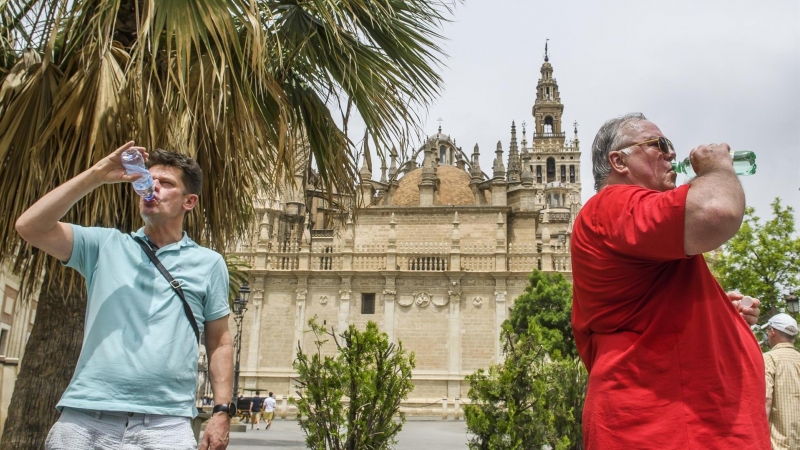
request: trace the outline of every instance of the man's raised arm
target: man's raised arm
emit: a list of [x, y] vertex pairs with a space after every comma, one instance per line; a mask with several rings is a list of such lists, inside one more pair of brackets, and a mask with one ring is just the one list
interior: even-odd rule
[[[70, 260], [73, 246], [73, 237], [71, 225], [59, 221], [77, 201], [102, 184], [120, 182], [130, 182], [140, 177], [140, 174], [132, 175], [127, 175], [121, 163], [121, 153], [134, 146], [134, 142], [130, 141], [87, 170], [49, 192], [35, 203], [19, 217], [15, 224], [15, 228], [22, 238], [31, 245], [62, 261]], [[146, 159], [146, 153], [140, 148]]]

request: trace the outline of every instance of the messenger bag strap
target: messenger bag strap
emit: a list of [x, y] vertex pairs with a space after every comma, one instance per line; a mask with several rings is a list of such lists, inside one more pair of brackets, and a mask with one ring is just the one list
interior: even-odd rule
[[173, 278], [161, 262], [151, 247], [139, 236], [134, 236], [134, 240], [141, 246], [151, 261], [158, 269], [179, 297], [182, 302], [184, 312], [190, 323], [194, 332], [196, 338], [199, 346], [200, 340], [200, 335], [199, 328], [191, 308], [186, 300], [179, 282]]

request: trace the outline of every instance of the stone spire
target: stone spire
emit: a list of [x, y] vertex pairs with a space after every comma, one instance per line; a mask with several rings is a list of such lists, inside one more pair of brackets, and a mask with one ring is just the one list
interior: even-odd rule
[[436, 160], [436, 140], [429, 140], [425, 152], [425, 157], [423, 161], [422, 174], [422, 179], [419, 185], [420, 199], [420, 206], [433, 206], [435, 202], [435, 191], [437, 187], [438, 181], [436, 170], [437, 165]]
[[366, 180], [371, 180], [372, 176], [372, 174], [368, 166], [367, 160], [366, 156], [363, 161], [362, 167], [359, 172], [361, 176], [363, 182], [368, 181]]
[[387, 168], [385, 158], [381, 158], [381, 177], [380, 182], [384, 184], [388, 183], [387, 182]]
[[496, 157], [493, 164], [493, 177], [496, 179], [505, 177], [505, 168], [503, 162], [503, 157], [502, 142], [498, 141], [496, 149]]
[[472, 162], [470, 168], [470, 175], [473, 181], [474, 180], [482, 181], [482, 171], [480, 167], [479, 160], [480, 154], [479, 150], [479, 146], [476, 142], [472, 156]]
[[523, 128], [522, 147], [521, 157], [522, 161], [522, 168], [521, 181], [524, 186], [532, 186], [534, 177], [533, 173], [531, 169], [531, 155], [528, 150], [527, 146], [526, 133], [526, 129], [524, 121], [522, 124]]
[[517, 143], [515, 122], [512, 120], [511, 131], [511, 138], [509, 150], [507, 180], [510, 183], [519, 183], [520, 179], [521, 171], [519, 155]]
[[397, 157], [398, 157], [396, 149], [393, 146], [390, 152], [390, 158], [391, 160], [389, 170], [388, 172], [389, 178], [393, 178], [396, 175], [397, 171]]

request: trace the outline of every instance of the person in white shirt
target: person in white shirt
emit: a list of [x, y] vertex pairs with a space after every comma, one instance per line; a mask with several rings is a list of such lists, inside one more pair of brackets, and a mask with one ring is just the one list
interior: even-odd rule
[[276, 405], [276, 401], [273, 396], [273, 392], [269, 392], [268, 397], [264, 401], [264, 420], [266, 421], [266, 425], [265, 430], [268, 430], [270, 428], [272, 421], [274, 417], [274, 413]]

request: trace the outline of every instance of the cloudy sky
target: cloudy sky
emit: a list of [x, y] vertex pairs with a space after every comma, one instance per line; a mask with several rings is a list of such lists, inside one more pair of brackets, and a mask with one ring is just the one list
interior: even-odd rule
[[468, 0], [454, 9], [454, 22], [444, 26], [446, 58], [442, 73], [445, 90], [428, 111], [425, 132], [434, 134], [442, 117], [443, 133], [451, 135], [468, 154], [477, 142], [481, 149], [481, 168], [489, 171], [498, 139], [507, 151], [512, 120], [528, 122], [529, 134], [533, 120], [531, 113], [543, 58], [545, 39], [549, 39], [549, 54], [564, 106], [563, 124], [577, 122], [583, 152], [581, 165], [584, 203], [594, 194], [589, 151], [595, 134], [604, 120], [629, 112], [644, 112], [672, 141], [681, 160], [698, 144], [726, 142], [735, 150], [754, 150], [757, 155], [758, 174], [742, 178], [748, 202], [763, 217], [770, 217], [769, 203], [777, 196], [800, 212], [800, 3], [796, 0], [730, 0], [610, 1]]

